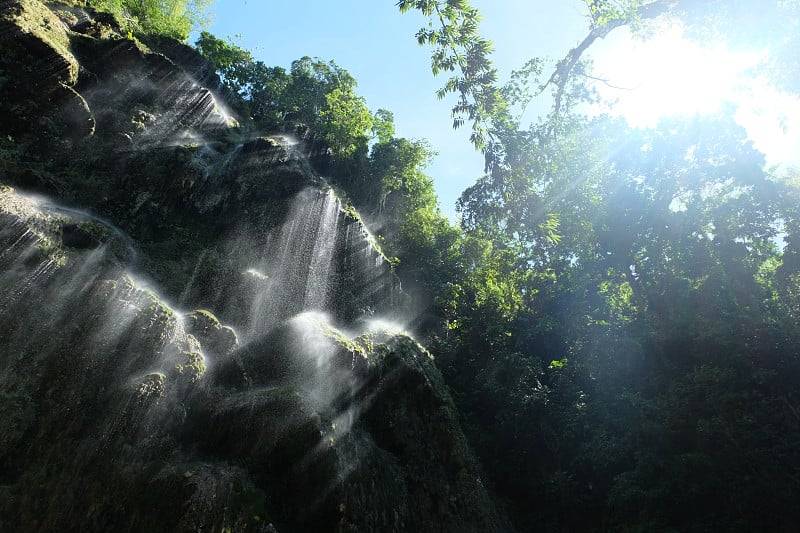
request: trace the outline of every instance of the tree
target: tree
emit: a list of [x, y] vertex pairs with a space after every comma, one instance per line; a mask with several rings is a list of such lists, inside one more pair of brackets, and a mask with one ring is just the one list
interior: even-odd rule
[[291, 79], [282, 67], [267, 67], [262, 61], [256, 61], [250, 52], [241, 48], [234, 44], [218, 38], [207, 32], [202, 32], [196, 43], [197, 50], [213, 64], [230, 94], [235, 96], [234, 107], [241, 113], [251, 118], [262, 127], [276, 130], [283, 120], [285, 112], [280, 103]]
[[338, 87], [325, 94], [325, 107], [319, 112], [320, 118], [324, 121], [324, 125], [321, 129], [325, 139], [332, 149], [335, 156], [352, 156], [360, 146], [365, 146], [368, 139], [367, 135], [373, 128], [373, 118], [363, 98], [356, 95], [351, 88]]
[[203, 27], [208, 23], [206, 13], [213, 0], [89, 0], [92, 6], [115, 13], [122, 20], [128, 20], [134, 31], [167, 36], [183, 41], [187, 39], [192, 29]]
[[[470, 281], [461, 282], [455, 316], [457, 340], [441, 344], [447, 377], [474, 428], [473, 439], [501, 494], [511, 500], [522, 524], [549, 524], [554, 529], [584, 530], [602, 523], [609, 529], [757, 528], [767, 524], [755, 509], [763, 504], [781, 517], [793, 516], [789, 500], [797, 494], [792, 477], [800, 462], [790, 443], [800, 436], [797, 418], [779, 397], [798, 394], [797, 328], [784, 322], [788, 317], [777, 302], [770, 267], [780, 255], [774, 242], [783, 214], [781, 184], [763, 169], [763, 156], [753, 149], [728, 109], [716, 117], [668, 121], [653, 130], [637, 131], [605, 118], [577, 121], [566, 135], [551, 139], [546, 124], [536, 130], [545, 138], [532, 136], [491, 174], [466, 191], [461, 204], [468, 235], [487, 240]], [[763, 500], [744, 479], [756, 479], [763, 487], [774, 474], [787, 498]], [[557, 218], [559, 239], [550, 241], [533, 228], [548, 216]], [[791, 476], [776, 475], [779, 461], [767, 443], [775, 436], [780, 457], [791, 457]], [[753, 502], [732, 515], [717, 496], [724, 488], [729, 497]], [[745, 456], [760, 466], [741, 469]], [[698, 503], [711, 514], [697, 516]], [[580, 504], [584, 521], [572, 512]]]
[[378, 143], [387, 143], [393, 138], [395, 133], [394, 120], [394, 116], [392, 112], [385, 109], [379, 109], [375, 114], [373, 118], [372, 133], [377, 140]]
[[[730, 3], [711, 0], [585, 0], [589, 25], [587, 35], [558, 62], [547, 80], [538, 88], [538, 95], [550, 87], [553, 91], [553, 111], [556, 116], [569, 107], [564, 100], [571, 91], [576, 77], [594, 81], [581, 59], [596, 41], [604, 38], [617, 28], [629, 27], [637, 34], [645, 37], [658, 21], [669, 20], [679, 21], [687, 28], [689, 36], [698, 39], [724, 40], [731, 46], [769, 47], [771, 52], [760, 65], [760, 71], [768, 76], [778, 85], [792, 91], [800, 91], [800, 78], [797, 74], [800, 18], [800, 4], [795, 1], [772, 0], [759, 3], [746, 2]], [[435, 75], [441, 72], [454, 72], [439, 92], [440, 99], [453, 91], [459, 97], [453, 108], [454, 128], [469, 120], [473, 122], [472, 140], [476, 147], [483, 148], [498, 107], [502, 108], [502, 99], [498, 99], [495, 71], [491, 63], [491, 42], [481, 37], [478, 30], [479, 12], [465, 0], [400, 0], [397, 5], [402, 13], [416, 8], [431, 21], [417, 33], [418, 43], [432, 46], [432, 68]]]
[[431, 67], [434, 75], [444, 72], [453, 73], [438, 94], [440, 99], [451, 93], [456, 93], [458, 98], [453, 110], [453, 128], [461, 127], [467, 119], [472, 122], [471, 140], [476, 147], [482, 147], [486, 142], [485, 124], [494, 111], [497, 99], [496, 72], [489, 58], [492, 48], [492, 43], [478, 35], [479, 13], [465, 0], [449, 0], [445, 2], [428, 0], [400, 0], [397, 5], [402, 13], [415, 8], [431, 19], [431, 23], [416, 34], [419, 44], [430, 44], [433, 48]]
[[[472, 120], [474, 144], [486, 155], [486, 173], [459, 198], [463, 234], [452, 244], [447, 267], [426, 270], [444, 288], [436, 293], [440, 327], [428, 336], [464, 416], [473, 442], [500, 494], [508, 501], [521, 529], [570, 530], [779, 530], [796, 528], [800, 520], [792, 502], [800, 493], [800, 419], [795, 408], [800, 374], [797, 283], [797, 192], [795, 183], [764, 171], [764, 157], [754, 150], [728, 108], [713, 117], [666, 121], [643, 132], [604, 117], [588, 120], [576, 113], [574, 104], [589, 95], [584, 53], [613, 30], [627, 25], [644, 38], [651, 24], [661, 19], [681, 20], [689, 37], [725, 39], [732, 45], [769, 43], [774, 54], [760, 67], [784, 88], [796, 83], [798, 2], [728, 3], [713, 1], [588, 1], [589, 34], [541, 81], [542, 61], [530, 62], [502, 88], [490, 76], [489, 43], [477, 36], [478, 13], [465, 1], [399, 1], [400, 10], [419, 9], [431, 22], [417, 34], [421, 44], [431, 45], [433, 71], [451, 73], [439, 96], [455, 93], [454, 127]], [[553, 91], [553, 112], [542, 122], [524, 128], [516, 117], [530, 98], [547, 90]]]

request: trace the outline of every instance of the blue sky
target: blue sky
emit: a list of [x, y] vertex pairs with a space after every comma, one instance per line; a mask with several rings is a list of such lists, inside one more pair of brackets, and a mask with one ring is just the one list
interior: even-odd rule
[[[440, 154], [426, 172], [434, 179], [443, 212], [455, 220], [455, 203], [461, 192], [483, 174], [483, 159], [470, 145], [468, 128], [452, 131], [450, 114], [453, 98], [440, 101], [434, 95], [445, 79], [432, 76], [428, 48], [417, 45], [414, 33], [427, 22], [415, 11], [401, 15], [393, 0], [294, 0], [216, 0], [210, 31], [219, 37], [229, 37], [268, 65], [288, 68], [292, 61], [306, 55], [332, 61], [351, 72], [359, 83], [358, 91], [373, 111], [384, 108], [394, 112], [397, 136], [428, 140]], [[597, 86], [605, 98], [620, 100], [609, 112], [622, 115], [635, 127], [654, 126], [663, 114], [713, 112], [726, 100], [738, 106], [737, 119], [760, 149], [766, 153], [769, 164], [800, 164], [800, 100], [793, 95], [781, 94], [761, 80], [744, 77], [747, 66], [770, 51], [760, 50], [732, 53], [721, 43], [700, 44], [683, 40], [680, 28], [662, 28], [652, 40], [633, 40], [623, 28], [591, 46], [590, 53], [595, 62], [595, 73], [628, 90], [618, 90]], [[586, 35], [585, 3], [580, 0], [471, 0], [471, 4], [483, 14], [481, 34], [495, 43], [493, 58], [502, 80], [532, 57], [561, 58]], [[529, 108], [527, 118], [532, 121], [546, 112], [551, 102], [544, 98]]]
[[[469, 129], [452, 130], [450, 112], [452, 100], [438, 101], [434, 92], [444, 83], [444, 78], [434, 78], [430, 69], [429, 48], [418, 46], [414, 35], [426, 21], [416, 12], [400, 14], [393, 0], [346, 0], [342, 1], [298, 0], [291, 2], [271, 0], [217, 0], [210, 32], [220, 37], [231, 37], [239, 46], [251, 50], [257, 58], [270, 65], [289, 67], [292, 61], [306, 55], [334, 61], [354, 75], [359, 84], [358, 90], [373, 111], [384, 107], [395, 114], [396, 135], [411, 138], [427, 138], [440, 155], [426, 171], [435, 181], [443, 212], [452, 218], [457, 197], [482, 174], [483, 162], [481, 155], [475, 152], [468, 140]], [[503, 77], [533, 56], [562, 57], [586, 32], [586, 22], [583, 16], [584, 4], [578, 0], [543, 1], [519, 0], [475, 0], [471, 3], [483, 14], [482, 34], [496, 43], [494, 60]]]

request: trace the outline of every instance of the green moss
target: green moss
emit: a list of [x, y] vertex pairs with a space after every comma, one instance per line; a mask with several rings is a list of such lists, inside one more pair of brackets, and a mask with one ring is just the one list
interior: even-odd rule
[[232, 350], [238, 346], [238, 339], [234, 330], [227, 326], [223, 326], [214, 314], [207, 310], [200, 309], [192, 312], [186, 315], [185, 327], [186, 331], [196, 338], [203, 347], [203, 352], [219, 361], [225, 360]]
[[15, 17], [9, 17], [11, 22], [17, 25], [23, 32], [31, 34], [49, 46], [60, 56], [65, 60], [69, 68], [69, 84], [76, 83], [78, 75], [78, 63], [71, 52], [68, 31], [63, 22], [49, 9], [43, 4], [36, 0], [16, 0], [22, 8]]
[[78, 23], [78, 17], [71, 11], [67, 9], [61, 8], [57, 6], [52, 6], [51, 10], [59, 19], [69, 26], [73, 26]]
[[385, 255], [377, 239], [368, 231], [364, 222], [359, 213], [348, 199], [344, 204], [343, 208], [345, 215], [360, 226], [362, 235], [376, 252], [393, 267], [400, 261], [397, 257], [391, 258]]
[[[246, 485], [241, 480], [237, 479], [231, 482], [227, 497], [227, 504], [232, 516], [240, 516], [244, 523], [238, 523], [239, 531], [260, 531], [264, 524], [271, 523], [269, 512], [266, 506], [267, 499], [265, 494], [261, 491], [250, 485]], [[234, 529], [227, 528], [228, 532]]]
[[175, 318], [174, 311], [165, 304], [159, 300], [156, 300], [147, 307], [144, 312], [150, 318], [150, 327], [156, 324], [160, 324], [165, 326], [171, 322], [173, 322]]
[[185, 351], [181, 353], [183, 360], [181, 363], [176, 364], [174, 368], [177, 375], [184, 379], [186, 379], [192, 383], [196, 382], [202, 375], [205, 371], [206, 367], [202, 354], [191, 351]]
[[60, 0], [57, 2], [43, 2], [47, 5], [53, 9], [55, 9], [72, 6], [73, 7], [85, 8], [87, 3], [86, 0]]
[[[21, 160], [22, 154], [21, 147], [10, 134], [4, 137], [0, 135], [0, 162], [6, 164], [17, 163]], [[0, 184], [0, 193], [10, 192], [10, 187]], [[0, 69], [0, 88], [2, 88], [3, 78], [2, 72]]]
[[211, 312], [207, 310], [203, 309], [197, 309], [193, 313], [202, 317], [211, 325], [216, 328], [220, 328], [221, 324], [217, 317]]
[[229, 326], [222, 326], [221, 330], [224, 332], [227, 337], [231, 339], [232, 346], [235, 346], [239, 344], [238, 336], [233, 328]]
[[[133, 280], [125, 276], [120, 279], [119, 288], [116, 292], [120, 303], [129, 305], [136, 309], [135, 327], [137, 347], [141, 355], [150, 354], [148, 357], [162, 353], [173, 337], [178, 327], [178, 321], [174, 311], [166, 304], [160, 300], [157, 294], [150, 290], [137, 287]], [[143, 365], [150, 364], [145, 359], [141, 360]]]
[[55, 266], [60, 267], [64, 266], [67, 262], [67, 256], [61, 248], [60, 242], [52, 238], [46, 237], [41, 237], [37, 243], [36, 247], [40, 255], [40, 260], [46, 258], [50, 259], [54, 264]]
[[283, 408], [289, 406], [296, 407], [302, 404], [302, 397], [296, 387], [292, 386], [282, 386], [264, 389], [253, 392], [251, 398], [251, 403], [256, 404], [260, 404], [277, 405], [276, 413], [284, 413]]
[[109, 236], [109, 231], [104, 225], [97, 222], [91, 221], [81, 221], [76, 224], [78, 228], [100, 241], [106, 240]]
[[164, 397], [166, 388], [166, 376], [162, 373], [150, 373], [141, 378], [134, 386], [133, 392], [139, 401], [144, 401]]

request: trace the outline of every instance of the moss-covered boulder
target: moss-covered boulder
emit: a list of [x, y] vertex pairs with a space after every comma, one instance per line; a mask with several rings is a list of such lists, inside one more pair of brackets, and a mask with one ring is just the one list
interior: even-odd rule
[[[327, 459], [335, 466], [337, 480], [328, 479], [324, 492], [317, 487], [313, 501], [325, 502], [327, 521], [333, 509], [337, 509], [337, 521], [348, 531], [378, 530], [383, 531], [502, 531], [509, 527], [499, 515], [480, 477], [480, 471], [461, 430], [453, 402], [431, 355], [408, 335], [389, 325], [376, 323], [365, 333], [351, 338], [329, 324], [324, 315], [309, 313], [293, 318], [241, 350], [241, 360], [254, 381], [254, 391], [237, 398], [236, 407], [248, 422], [229, 434], [257, 436], [223, 446], [250, 450], [270, 448], [258, 443], [262, 438], [283, 439], [275, 428], [291, 427], [285, 422], [267, 422], [283, 409], [279, 400], [286, 401], [287, 390], [296, 404], [290, 411], [318, 413], [308, 420], [325, 420], [309, 443], [291, 446], [297, 450], [314, 448], [316, 454], [336, 452]], [[226, 409], [214, 425], [229, 425], [238, 417]]]
[[188, 332], [198, 338], [205, 348], [218, 357], [227, 355], [238, 347], [238, 339], [235, 332], [230, 326], [226, 326], [220, 323], [219, 319], [209, 310], [196, 310], [186, 315], [185, 322], [185, 326]]

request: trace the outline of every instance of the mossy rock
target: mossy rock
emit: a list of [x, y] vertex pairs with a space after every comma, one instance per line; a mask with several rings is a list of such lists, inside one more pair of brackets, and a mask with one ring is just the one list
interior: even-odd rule
[[[91, 130], [92, 118], [80, 96], [72, 89], [78, 80], [79, 64], [71, 49], [67, 27], [51, 10], [37, 0], [9, 0], [0, 4], [0, 49], [4, 50], [0, 58], [0, 111], [3, 115], [3, 131], [16, 136], [38, 136], [38, 148], [48, 144], [48, 150], [59, 149], [59, 144], [69, 143], [60, 137], [65, 131], [64, 126], [75, 127], [74, 133], [79, 136]], [[68, 118], [67, 124], [59, 124], [59, 116]]]
[[69, 248], [86, 249], [96, 248], [108, 237], [107, 232], [100, 228], [95, 224], [68, 223], [62, 226], [62, 245]]
[[180, 352], [179, 361], [174, 364], [170, 373], [173, 378], [185, 383], [194, 383], [198, 381], [205, 372], [206, 368], [205, 359], [202, 354], [196, 351], [185, 350]]
[[59, 19], [73, 32], [99, 39], [118, 37], [125, 35], [122, 25], [113, 13], [98, 11], [86, 6], [85, 2], [78, 0], [63, 0], [59, 2], [45, 2]]
[[204, 463], [192, 463], [165, 468], [157, 475], [156, 479], [172, 478], [174, 483], [184, 485], [188, 494], [178, 505], [183, 513], [175, 527], [175, 531], [193, 531], [204, 530], [215, 531], [262, 532], [271, 522], [267, 495], [254, 484], [246, 470], [231, 464], [211, 465]]
[[239, 350], [239, 355], [248, 373], [256, 384], [294, 383], [307, 385], [341, 371], [346, 373], [363, 374], [368, 364], [366, 354], [361, 344], [351, 342], [344, 334], [330, 325], [324, 315], [312, 312], [302, 314], [288, 320], [260, 338], [250, 342]]
[[239, 461], [252, 473], [258, 485], [265, 490], [273, 503], [270, 508], [276, 519], [293, 525], [290, 529], [325, 531], [338, 521], [339, 511], [325, 490], [337, 487], [339, 467], [337, 455], [326, 436], [327, 427], [316, 413], [310, 410], [301, 393], [294, 386], [251, 390], [237, 394], [215, 407], [208, 420], [204, 420], [198, 428], [203, 434], [201, 441], [207, 452]]
[[[204, 530], [268, 531], [269, 522], [282, 531], [493, 531], [492, 512], [448, 393], [429, 353], [408, 336], [380, 328], [356, 337], [345, 335], [320, 314], [296, 317], [240, 347], [235, 331], [202, 308], [180, 318], [157, 292], [145, 290], [111, 261], [85, 262], [122, 242], [110, 227], [58, 212], [42, 213], [34, 203], [0, 186], [0, 241], [9, 244], [19, 238], [12, 225], [32, 234], [30, 254], [0, 276], [0, 298], [16, 289], [15, 283], [50, 259], [57, 262], [26, 294], [0, 310], [0, 332], [9, 373], [21, 382], [0, 396], [0, 445], [12, 450], [0, 462], [0, 477], [15, 487], [0, 491], [0, 519], [15, 517], [8, 530], [80, 529], [137, 531]], [[176, 96], [163, 88], [192, 84], [197, 56], [171, 41], [143, 42], [119, 36], [117, 26], [71, 0], [68, 6], [53, 7], [63, 24], [45, 13], [54, 34], [31, 37], [35, 49], [25, 51], [13, 32], [0, 36], [9, 60], [0, 59], [2, 106], [17, 105], [22, 110], [11, 118], [29, 127], [27, 137], [9, 139], [0, 157], [19, 180], [102, 214], [133, 235], [142, 257], [138, 267], [176, 302], [191, 278], [195, 286], [181, 304], [217, 310], [225, 321], [248, 324], [240, 273], [251, 266], [224, 253], [226, 237], [251, 233], [246, 246], [264, 245], [267, 230], [283, 224], [292, 200], [300, 190], [321, 185], [306, 161], [273, 137], [245, 137], [227, 125], [207, 126], [198, 119], [174, 120]], [[397, 278], [351, 208], [338, 219], [348, 242], [337, 246], [337, 291], [348, 294], [332, 297], [334, 318], [342, 324], [393, 303]], [[76, 113], [44, 112], [10, 80], [14, 72], [39, 76], [35, 62], [55, 56], [57, 74], [48, 87]], [[68, 140], [58, 133], [77, 120], [88, 136], [90, 109], [96, 125], [94, 137]], [[12, 0], [0, 7], [0, 21], [15, 7], [31, 13], [41, 5], [33, 0]], [[201, 132], [204, 139], [172, 136], [165, 146], [158, 127]], [[372, 278], [351, 268], [367, 251]], [[194, 87], [200, 103], [209, 103], [210, 94]], [[199, 265], [202, 254], [215, 258]]]
[[229, 326], [222, 325], [215, 315], [209, 311], [201, 309], [192, 312], [186, 315], [186, 327], [187, 331], [195, 336], [201, 343], [203, 347], [216, 357], [222, 359], [238, 347], [239, 343], [236, 332]]
[[221, 324], [215, 315], [209, 311], [200, 309], [187, 314], [185, 318], [185, 327], [187, 332], [196, 337], [202, 347], [203, 352], [210, 363], [209, 379], [216, 385], [228, 388], [240, 389], [248, 386], [250, 381], [237, 350], [239, 346], [237, 334], [231, 327]]
[[[39, 77], [40, 83], [47, 79], [53, 79], [73, 86], [78, 78], [78, 62], [71, 51], [67, 26], [43, 3], [36, 0], [7, 0], [0, 10], [0, 42], [4, 42], [4, 50], [25, 54], [21, 56], [5, 53], [0, 63], [18, 66], [24, 65], [34, 80], [37, 72], [45, 74]], [[55, 88], [57, 84], [49, 86]]]

